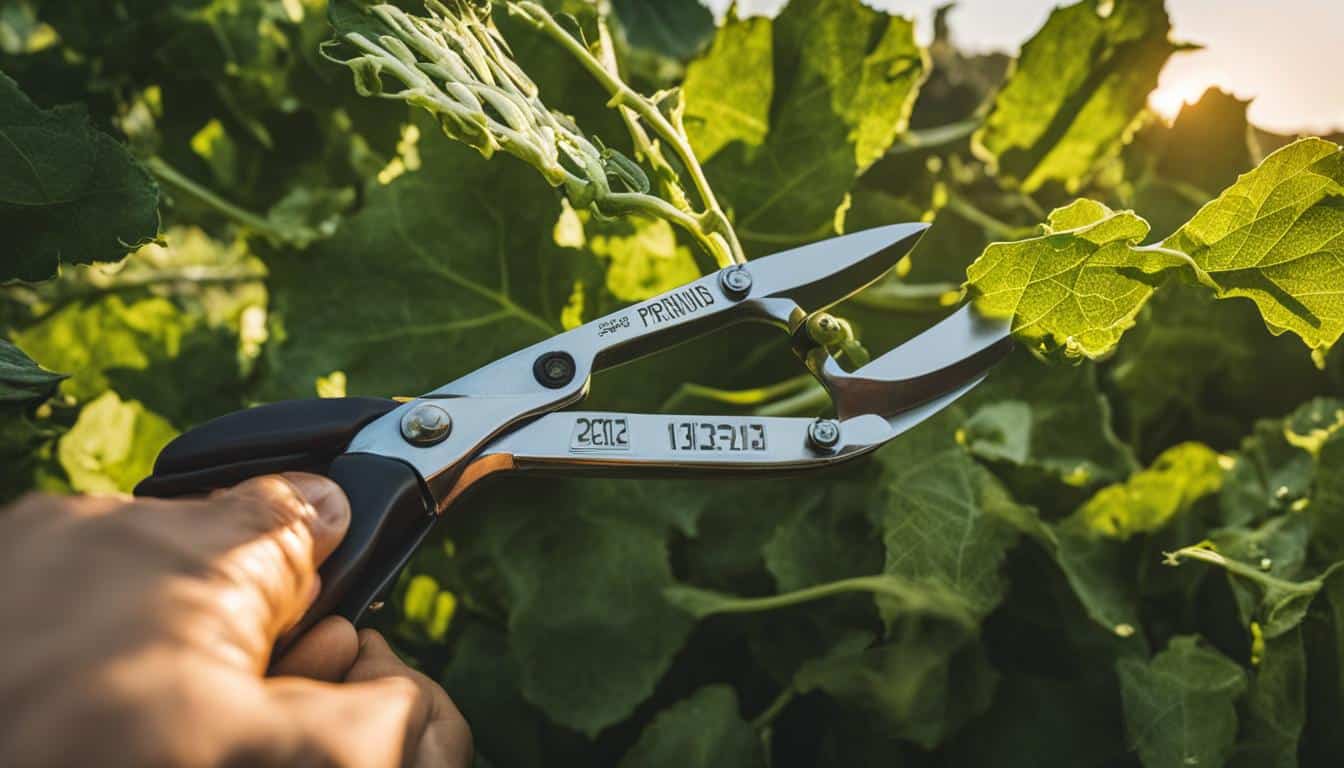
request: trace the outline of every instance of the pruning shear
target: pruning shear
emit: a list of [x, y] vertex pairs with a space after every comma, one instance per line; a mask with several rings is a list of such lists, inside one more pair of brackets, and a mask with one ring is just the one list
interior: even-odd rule
[[[300, 624], [301, 628], [333, 612], [356, 622], [383, 596], [440, 516], [486, 477], [508, 473], [670, 474], [716, 472], [802, 471], [827, 467], [865, 455], [935, 414], [980, 383], [1013, 346], [1007, 322], [982, 317], [967, 305], [920, 335], [852, 372], [845, 371], [805, 329], [809, 318], [874, 283], [911, 250], [928, 226], [902, 223], [838, 237], [724, 269], [666, 293], [535, 344], [410, 401], [352, 398], [280, 402], [226, 415], [178, 437], [158, 457], [153, 474], [136, 488], [139, 495], [166, 497], [202, 493], [259, 475], [287, 471], [322, 472], [341, 486], [349, 497], [353, 517], [347, 536], [321, 568], [321, 593]], [[835, 419], [611, 413], [563, 410], [587, 397], [593, 374], [741, 321], [762, 321], [789, 332], [794, 348], [834, 401]]]

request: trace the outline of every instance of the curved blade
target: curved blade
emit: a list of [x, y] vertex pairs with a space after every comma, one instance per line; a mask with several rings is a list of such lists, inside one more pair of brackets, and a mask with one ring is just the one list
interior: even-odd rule
[[874, 282], [897, 264], [913, 247], [928, 228], [927, 224], [911, 223], [886, 226], [829, 239], [751, 261], [747, 266], [753, 278], [753, 296], [791, 299], [809, 313], [823, 310], [853, 295]]
[[872, 413], [888, 418], [933, 401], [941, 401], [947, 393], [958, 391], [968, 382], [977, 381], [1009, 354], [1015, 346], [1008, 321], [984, 317], [969, 303], [931, 328], [851, 373], [846, 372], [829, 356], [818, 375], [831, 393], [841, 419]]

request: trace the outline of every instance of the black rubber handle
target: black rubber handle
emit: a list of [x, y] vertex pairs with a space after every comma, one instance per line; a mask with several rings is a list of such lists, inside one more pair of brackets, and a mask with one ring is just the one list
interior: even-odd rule
[[320, 567], [321, 593], [299, 625], [301, 632], [318, 620], [334, 613], [357, 623], [371, 604], [384, 594], [437, 519], [434, 508], [428, 501], [419, 476], [410, 466], [398, 460], [367, 454], [346, 454], [338, 457], [331, 464], [328, 476], [343, 488], [350, 502], [352, 516], [349, 530], [342, 542]]
[[327, 615], [338, 614], [358, 623], [370, 605], [383, 595], [436, 521], [435, 509], [417, 472], [404, 462], [372, 454], [344, 454], [351, 440], [366, 424], [396, 408], [394, 401], [360, 398], [281, 402], [227, 415], [180, 436], [165, 448], [156, 462], [154, 474], [135, 488], [138, 495], [164, 497], [200, 494], [236, 484], [254, 476], [299, 470], [327, 475], [342, 487], [350, 501], [352, 516], [347, 536], [321, 567], [322, 592], [298, 626], [302, 631]]

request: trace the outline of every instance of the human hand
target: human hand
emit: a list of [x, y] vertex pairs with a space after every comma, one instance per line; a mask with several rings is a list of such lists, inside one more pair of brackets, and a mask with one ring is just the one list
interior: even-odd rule
[[282, 658], [270, 659], [275, 640], [296, 623], [318, 592], [317, 566], [337, 547], [349, 524], [350, 507], [338, 485], [317, 475], [293, 473], [254, 479], [202, 501], [31, 496], [0, 512], [0, 712], [0, 765], [199, 765], [466, 766], [472, 758], [468, 725], [444, 691], [430, 679], [404, 665], [375, 631], [359, 632], [341, 617], [327, 618], [295, 641]]

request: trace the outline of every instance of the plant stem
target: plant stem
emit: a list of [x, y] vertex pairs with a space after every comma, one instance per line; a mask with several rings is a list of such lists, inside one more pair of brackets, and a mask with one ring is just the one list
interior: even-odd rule
[[785, 689], [772, 701], [770, 705], [755, 718], [751, 722], [752, 727], [759, 730], [769, 727], [773, 722], [797, 696], [797, 691], [792, 686]]
[[288, 242], [288, 236], [269, 221], [226, 200], [211, 190], [189, 178], [158, 156], [154, 156], [144, 160], [145, 166], [161, 181], [191, 196], [213, 208], [234, 223], [280, 243]]
[[994, 236], [1013, 241], [1019, 240], [1034, 235], [1033, 228], [1016, 227], [991, 216], [968, 202], [953, 192], [949, 192], [946, 207], [955, 213], [983, 228]]
[[705, 232], [695, 216], [679, 209], [671, 203], [657, 196], [638, 193], [613, 193], [602, 196], [598, 201], [599, 205], [608, 204], [624, 212], [629, 211], [639, 212], [651, 217], [664, 219], [686, 231], [700, 243], [705, 250], [715, 255], [721, 267], [732, 265], [732, 261], [725, 262], [720, 255], [725, 253], [723, 242], [714, 239], [714, 233]]
[[[515, 9], [575, 57], [610, 95], [609, 105], [616, 107], [628, 107], [671, 147], [691, 178], [707, 214], [702, 218], [702, 227], [708, 235], [720, 235], [728, 247], [728, 263], [745, 263], [746, 259], [738, 238], [716, 198], [700, 164], [694, 154], [685, 135], [666, 118], [652, 101], [643, 97], [607, 68], [589, 49], [557, 23], [551, 14], [535, 2], [510, 2], [510, 8]], [[723, 263], [720, 252], [710, 251]], [[706, 218], [710, 220], [707, 228], [703, 223]]]
[[889, 579], [883, 576], [866, 576], [840, 580], [782, 594], [756, 598], [738, 598], [725, 601], [714, 610], [712, 614], [763, 612], [787, 607], [846, 593], [855, 592], [889, 595], [901, 599], [908, 599], [909, 589], [893, 585]]
[[784, 416], [817, 413], [831, 405], [832, 401], [826, 390], [818, 383], [813, 382], [809, 387], [795, 395], [760, 407], [753, 411], [754, 415], [765, 416]]
[[[648, 133], [640, 123], [638, 116], [631, 108], [623, 105], [617, 108], [631, 136], [637, 154], [646, 159], [657, 174], [663, 193], [676, 207], [689, 212], [691, 207], [683, 189], [677, 181], [678, 174], [664, 155], [660, 146], [649, 137]], [[610, 10], [609, 3], [601, 2], [598, 6], [598, 56], [603, 65], [615, 78], [622, 78], [608, 21]]]

